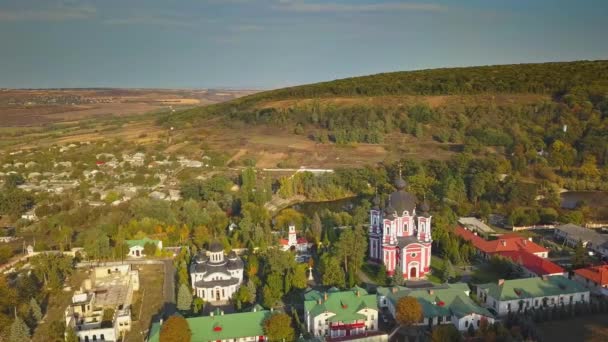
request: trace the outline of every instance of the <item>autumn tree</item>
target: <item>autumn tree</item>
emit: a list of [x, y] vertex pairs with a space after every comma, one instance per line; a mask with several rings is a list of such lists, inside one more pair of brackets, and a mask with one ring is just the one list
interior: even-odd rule
[[192, 334], [187, 321], [182, 316], [176, 315], [172, 315], [162, 326], [160, 332], [160, 342], [190, 342]]
[[295, 332], [292, 326], [292, 319], [288, 314], [284, 313], [276, 313], [267, 318], [264, 322], [264, 332], [265, 334], [271, 342], [276, 341], [293, 341], [295, 337]]
[[416, 298], [408, 296], [400, 298], [397, 302], [395, 310], [396, 314], [396, 321], [400, 324], [406, 326], [410, 326], [417, 323], [421, 322], [423, 318], [423, 313], [422, 308], [420, 304]]
[[460, 333], [453, 324], [444, 324], [433, 327], [431, 335], [431, 342], [458, 342], [462, 341], [462, 337]]

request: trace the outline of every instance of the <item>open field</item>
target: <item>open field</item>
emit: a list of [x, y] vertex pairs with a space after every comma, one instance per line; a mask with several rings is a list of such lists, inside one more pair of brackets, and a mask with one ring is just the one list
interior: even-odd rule
[[152, 89], [60, 89], [38, 90], [13, 90], [9, 89], [0, 91], [0, 127], [21, 126], [37, 126], [57, 122], [61, 122], [108, 116], [122, 116], [140, 114], [152, 112], [163, 112], [226, 101], [254, 92], [246, 90], [174, 90]]
[[580, 317], [564, 320], [560, 320], [539, 324], [539, 328], [543, 335], [544, 341], [580, 341], [593, 342], [608, 341], [608, 315], [604, 314], [602, 315], [596, 315]]
[[135, 266], [139, 271], [140, 283], [140, 290], [134, 294], [133, 300], [132, 315], [133, 323], [130, 333], [125, 336], [124, 342], [136, 342], [143, 341], [150, 326], [151, 322], [153, 316], [159, 313], [164, 304], [163, 291], [163, 282], [164, 274], [162, 265], [139, 265]]

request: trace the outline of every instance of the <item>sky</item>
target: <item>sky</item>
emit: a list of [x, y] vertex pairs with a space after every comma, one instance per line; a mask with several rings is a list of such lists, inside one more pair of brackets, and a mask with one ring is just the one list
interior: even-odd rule
[[411, 0], [96, 0], [0, 0], [0, 87], [15, 88], [106, 87], [176, 88], [246, 88], [267, 89], [383, 72], [444, 67], [555, 61], [608, 59], [608, 0]]

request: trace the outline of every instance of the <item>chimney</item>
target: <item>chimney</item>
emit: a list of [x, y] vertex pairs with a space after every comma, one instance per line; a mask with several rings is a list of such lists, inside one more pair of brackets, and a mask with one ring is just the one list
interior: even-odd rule
[[328, 296], [326, 291], [324, 294], [324, 300], [327, 301]]
[[317, 301], [317, 304], [320, 304], [318, 305], [322, 304], [322, 301], [320, 297]]
[[506, 246], [506, 240], [501, 240], [501, 244], [504, 246]]
[[210, 313], [211, 318], [212, 317], [214, 316], [214, 312], [212, 310]]
[[220, 315], [223, 316], [224, 315], [224, 311], [222, 310], [220, 310]]
[[528, 239], [529, 241], [533, 241], [532, 237], [529, 237]]
[[356, 290], [356, 296], [359, 297], [360, 297], [360, 291], [358, 290]]
[[504, 285], [505, 281], [505, 279], [499, 279], [498, 281], [498, 285], [500, 286]]
[[428, 291], [429, 295], [433, 295], [434, 293], [433, 289], [429, 289]]
[[392, 293], [396, 293], [397, 291], [397, 287], [392, 287], [391, 289]]
[[547, 281], [548, 280], [548, 276], [547, 275], [543, 275], [542, 277], [543, 281]]

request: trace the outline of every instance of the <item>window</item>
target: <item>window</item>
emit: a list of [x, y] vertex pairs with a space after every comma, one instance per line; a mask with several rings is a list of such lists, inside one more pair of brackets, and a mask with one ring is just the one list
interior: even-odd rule
[[535, 299], [534, 301], [534, 305], [535, 307], [538, 306], [539, 302], [538, 299]]
[[465, 320], [465, 327], [467, 327], [468, 329], [469, 323], [468, 319], [466, 322]]
[[100, 336], [100, 340], [104, 341], [105, 339], [105, 338], [104, 334], [101, 334]]
[[570, 295], [569, 298], [569, 303], [572, 304], [573, 302], [573, 295]]
[[480, 325], [480, 321], [482, 321], [480, 319], [476, 321], [476, 324], [478, 328]]
[[411, 253], [411, 257], [416, 257], [417, 255], [417, 253], [413, 252], [415, 253]]
[[92, 336], [93, 340], [94, 341], [98, 340], [97, 339], [96, 335], [94, 335]]
[[508, 303], [507, 306], [507, 310], [510, 311], [511, 309], [511, 303]]
[[553, 298], [555, 297], [551, 298], [551, 304], [554, 305], [555, 303], [555, 298]]

